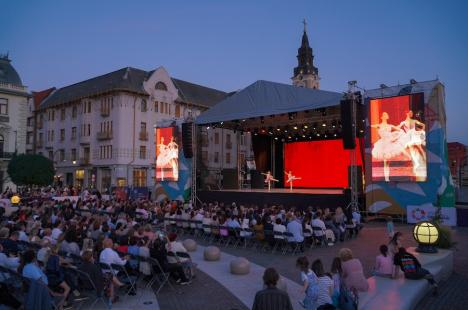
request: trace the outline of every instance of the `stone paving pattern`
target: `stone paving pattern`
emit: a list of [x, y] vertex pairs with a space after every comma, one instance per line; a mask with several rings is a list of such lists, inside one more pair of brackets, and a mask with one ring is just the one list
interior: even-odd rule
[[[191, 285], [182, 287], [176, 286], [180, 293], [175, 293], [166, 288], [161, 291], [158, 297], [160, 308], [173, 310], [195, 309], [215, 310], [222, 309], [246, 309], [242, 302], [216, 281], [203, 272], [197, 271], [197, 277]], [[468, 301], [468, 295], [465, 291], [468, 287], [468, 228], [457, 228], [454, 232], [454, 238], [457, 243], [457, 249], [454, 257], [454, 274], [444, 283], [440, 287], [440, 293], [438, 297], [426, 296], [416, 309], [467, 309]], [[323, 261], [325, 268], [329, 271], [333, 258], [337, 255], [340, 248], [345, 247], [352, 249], [354, 256], [360, 259], [363, 264], [366, 276], [370, 276], [380, 244], [388, 243], [388, 238], [385, 228], [385, 223], [371, 223], [366, 225], [358, 237], [330, 247], [326, 246], [308, 249], [305, 254], [311, 261], [319, 258]], [[275, 267], [281, 275], [299, 283], [299, 273], [295, 266], [295, 261], [300, 255], [281, 254], [277, 253], [261, 252], [257, 250], [240, 248], [235, 249], [231, 247], [221, 247], [221, 250], [232, 255], [245, 257], [252, 262], [265, 267]], [[400, 224], [395, 224], [395, 229], [404, 233], [403, 245], [408, 246], [417, 246], [412, 236], [412, 225]], [[208, 245], [201, 241], [197, 240], [201, 244]]]

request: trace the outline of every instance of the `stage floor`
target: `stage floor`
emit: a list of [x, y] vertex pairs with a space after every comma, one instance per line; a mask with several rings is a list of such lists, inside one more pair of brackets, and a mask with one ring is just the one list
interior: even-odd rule
[[212, 190], [201, 190], [197, 191], [198, 198], [203, 202], [221, 202], [229, 204], [234, 202], [238, 204], [263, 206], [264, 205], [281, 205], [294, 207], [305, 208], [310, 206], [314, 207], [335, 209], [337, 207], [344, 207], [348, 204], [342, 189], [295, 189], [291, 190], [286, 188], [276, 188], [269, 191], [266, 189], [234, 189]]
[[305, 194], [318, 195], [316, 194], [323, 195], [339, 195], [343, 194], [343, 189], [308, 189], [294, 188], [291, 190], [287, 188], [274, 188], [270, 190], [266, 189], [230, 189], [216, 190], [214, 191], [229, 192], [254, 193], [270, 193], [274, 194], [276, 193], [280, 193], [287, 194], [285, 193], [294, 194]]

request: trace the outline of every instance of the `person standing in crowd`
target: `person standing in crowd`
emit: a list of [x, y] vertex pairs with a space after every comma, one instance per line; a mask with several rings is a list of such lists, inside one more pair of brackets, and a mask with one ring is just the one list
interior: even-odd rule
[[333, 287], [332, 302], [335, 307], [339, 306], [339, 301], [341, 282], [341, 278], [342, 270], [341, 261], [339, 257], [335, 257], [332, 262], [331, 271], [332, 278], [333, 282]]
[[391, 216], [388, 216], [387, 218], [386, 227], [388, 235], [390, 240], [392, 239], [395, 233], [394, 230], [394, 225], [393, 220]]
[[279, 275], [274, 268], [268, 268], [264, 270], [263, 280], [265, 288], [262, 290], [256, 293], [252, 310], [292, 310], [293, 308], [289, 296], [285, 291], [279, 290], [276, 286], [279, 279]]

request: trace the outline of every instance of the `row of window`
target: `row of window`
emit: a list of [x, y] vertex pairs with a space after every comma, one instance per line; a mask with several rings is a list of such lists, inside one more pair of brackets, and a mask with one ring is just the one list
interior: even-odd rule
[[99, 158], [102, 159], [112, 159], [112, 145], [107, 145], [103, 146], [100, 146]]

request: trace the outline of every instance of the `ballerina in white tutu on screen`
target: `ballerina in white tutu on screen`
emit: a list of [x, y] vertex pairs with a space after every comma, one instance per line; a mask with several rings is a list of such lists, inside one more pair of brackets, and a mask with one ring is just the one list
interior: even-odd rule
[[406, 114], [406, 119], [397, 126], [400, 129], [404, 132], [400, 140], [403, 145], [409, 150], [409, 157], [411, 158], [413, 166], [413, 171], [416, 176], [417, 180], [423, 181], [426, 177], [426, 153], [424, 149], [425, 145], [426, 145], [425, 124], [413, 118], [413, 113], [410, 109]]
[[402, 140], [403, 132], [399, 127], [389, 124], [388, 123], [389, 116], [387, 112], [383, 112], [381, 118], [381, 124], [371, 125], [372, 128], [378, 129], [378, 133], [381, 139], [375, 142], [372, 151], [372, 157], [379, 160], [383, 160], [384, 168], [383, 167], [385, 181], [389, 182], [390, 173], [390, 169], [388, 161], [393, 158], [403, 153], [407, 153], [405, 150], [405, 145]]

